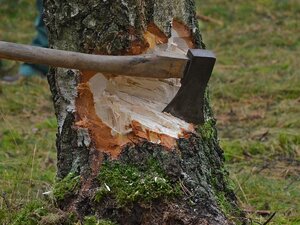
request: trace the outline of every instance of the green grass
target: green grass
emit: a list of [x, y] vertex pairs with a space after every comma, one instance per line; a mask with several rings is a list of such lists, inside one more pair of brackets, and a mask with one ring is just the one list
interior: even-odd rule
[[[47, 82], [38, 78], [24, 81], [11, 85], [0, 83], [0, 194], [6, 198], [0, 197], [0, 215], [8, 209], [5, 200], [9, 203], [10, 207], [6, 216], [8, 218], [14, 215], [21, 208], [29, 202], [30, 203], [34, 200], [42, 198], [42, 193], [50, 190], [55, 177], [56, 165], [55, 143], [56, 121]], [[0, 40], [11, 41], [22, 43], [30, 43], [35, 33], [34, 28], [34, 20], [37, 13], [35, 9], [35, 1], [27, 0], [10, 1], [8, 0], [0, 0]], [[17, 63], [10, 61], [2, 61], [2, 68], [0, 68], [0, 75], [17, 72]]]
[[[300, 2], [291, 0], [262, 0], [248, 1], [236, 0], [232, 1], [218, 0], [202, 1], [198, 0], [198, 13], [212, 18], [211, 22], [200, 21], [200, 25], [207, 48], [214, 50], [217, 56], [217, 63], [210, 82], [212, 103], [216, 118], [221, 144], [225, 152], [227, 163], [241, 203], [246, 208], [267, 210], [277, 213], [269, 224], [300, 224], [299, 198], [300, 192], [300, 179], [299, 175], [300, 161], [300, 74], [299, 70], [300, 42]], [[262, 223], [266, 221], [268, 217], [263, 218], [253, 213], [252, 219]]]
[[29, 43], [34, 35], [34, 24], [33, 22], [37, 14], [37, 10], [35, 10], [35, 1], [29, 0], [0, 0], [0, 22], [1, 20], [0, 27], [0, 39], [3, 40], [20, 42], [25, 43]]
[[[257, 0], [251, 1], [235, 0], [231, 1], [221, 0], [197, 0], [198, 14], [205, 15], [218, 22], [199, 22], [203, 36], [208, 49], [212, 49], [217, 54], [217, 63], [210, 82], [212, 103], [217, 121], [218, 131], [227, 161], [227, 166], [230, 171], [240, 203], [245, 209], [258, 210], [267, 210], [277, 213], [269, 224], [300, 224], [300, 161], [300, 74], [298, 66], [300, 55], [300, 4], [298, 0]], [[4, 198], [0, 197], [0, 217], [8, 214], [12, 216], [22, 208], [20, 216], [31, 207], [32, 200], [43, 198], [42, 193], [50, 190], [54, 182], [56, 166], [55, 143], [56, 122], [47, 82], [38, 78], [11, 85], [0, 84], [0, 192], [13, 208], [7, 210]], [[34, 35], [33, 23], [36, 13], [34, 1], [28, 0], [0, 0], [0, 40], [29, 43]], [[0, 75], [17, 70], [17, 64], [5, 60]], [[249, 216], [255, 221], [262, 223], [268, 219], [252, 212]], [[30, 206], [23, 207], [28, 201]]]
[[[15, 209], [33, 200], [42, 198], [42, 193], [51, 190], [51, 186], [54, 180], [56, 168], [55, 141], [56, 123], [54, 117], [50, 95], [46, 81], [35, 79], [30, 81], [21, 83], [14, 85], [4, 85], [0, 84], [1, 91], [0, 96], [0, 194], [5, 193], [6, 199]], [[4, 209], [7, 207], [3, 198], [0, 196], [0, 210]]]

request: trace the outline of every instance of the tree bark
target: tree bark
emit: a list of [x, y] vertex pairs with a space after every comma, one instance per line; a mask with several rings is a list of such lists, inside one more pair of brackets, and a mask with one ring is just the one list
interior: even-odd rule
[[[229, 184], [228, 174], [224, 168], [223, 150], [219, 147], [215, 121], [211, 112], [207, 91], [204, 100], [205, 124], [189, 124], [179, 119], [155, 110], [169, 102], [176, 93], [180, 84], [178, 79], [161, 80], [157, 79], [119, 77], [106, 74], [96, 74], [90, 71], [82, 71], [58, 68], [51, 68], [48, 77], [58, 122], [57, 145], [57, 183], [54, 188], [54, 193], [60, 206], [63, 210], [75, 212], [83, 222], [86, 216], [95, 215], [97, 219], [105, 219], [121, 224], [232, 224], [241, 216], [234, 193]], [[121, 55], [136, 55], [148, 52], [162, 51], [174, 47], [170, 41], [176, 43], [174, 51], [183, 52], [188, 48], [204, 48], [195, 15], [195, 6], [192, 0], [159, 1], [127, 0], [104, 1], [98, 0], [82, 1], [66, 0], [45, 0], [45, 23], [48, 28], [51, 48], [94, 54]]]

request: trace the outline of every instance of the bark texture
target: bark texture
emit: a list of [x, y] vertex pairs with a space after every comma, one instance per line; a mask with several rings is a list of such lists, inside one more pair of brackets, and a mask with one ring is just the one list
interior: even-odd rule
[[[56, 68], [52, 68], [48, 75], [48, 79], [52, 93], [55, 110], [58, 121], [57, 145], [58, 169], [57, 173], [59, 190], [64, 193], [58, 193], [58, 203], [63, 210], [73, 210], [83, 222], [86, 215], [94, 215], [99, 219], [107, 219], [119, 224], [229, 224], [233, 222], [228, 216], [240, 216], [235, 196], [230, 186], [227, 173], [224, 167], [224, 160], [223, 151], [219, 146], [215, 123], [209, 104], [208, 94], [206, 94], [204, 111], [205, 123], [196, 127], [197, 132], [187, 134], [177, 139], [175, 145], [170, 148], [158, 143], [152, 143], [145, 139], [135, 139], [121, 148], [117, 154], [112, 154], [104, 147], [96, 143], [96, 139], [102, 138], [96, 133], [105, 130], [99, 125], [99, 120], [93, 114], [93, 104], [90, 100], [92, 95], [86, 82], [90, 77], [88, 72]], [[205, 48], [195, 18], [195, 6], [193, 0], [177, 0], [173, 1], [165, 0], [156, 1], [150, 0], [116, 0], [112, 1], [92, 0], [82, 0], [78, 1], [70, 0], [45, 0], [45, 22], [49, 31], [50, 47], [52, 48], [96, 54], [110, 54], [114, 55], [137, 54], [143, 53], [150, 46], [145, 37], [145, 31], [156, 28], [155, 34], [163, 39], [171, 36], [172, 24], [175, 20], [179, 23], [184, 25], [190, 34], [188, 41], [196, 48]], [[111, 170], [116, 176], [124, 171], [140, 174], [132, 178], [125, 174], [120, 176], [134, 180], [127, 185], [133, 185], [139, 178], [143, 184], [147, 185], [147, 176], [156, 181], [153, 185], [150, 181], [148, 191], [154, 193], [146, 193], [139, 195], [142, 189], [140, 184], [133, 194], [130, 189], [126, 199], [118, 189], [118, 183], [108, 183], [116, 178], [106, 179], [101, 176], [102, 167]], [[82, 124], [88, 119], [88, 127]], [[64, 182], [73, 184], [70, 188]], [[154, 170], [147, 169], [154, 165]], [[151, 196], [145, 199], [141, 196]]]

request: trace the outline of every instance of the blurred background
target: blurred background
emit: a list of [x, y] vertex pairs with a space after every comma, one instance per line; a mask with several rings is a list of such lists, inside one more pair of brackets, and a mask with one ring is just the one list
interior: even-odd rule
[[[300, 0], [255, 0], [251, 1], [237, 0], [196, 0], [199, 23], [206, 46], [217, 54], [217, 63], [210, 81], [210, 98], [217, 122], [220, 144], [225, 152], [226, 166], [230, 172], [233, 187], [243, 208], [253, 220], [253, 224], [262, 224], [272, 213], [277, 212], [269, 224], [300, 224], [300, 73], [299, 69], [300, 49]], [[12, 215], [27, 202], [42, 198], [42, 193], [49, 190], [54, 181], [56, 168], [55, 138], [56, 122], [47, 81], [39, 78], [34, 78], [10, 84], [0, 83], [0, 220], [7, 216], [7, 200], [14, 210], [9, 210]], [[34, 0], [0, 0], [0, 40], [4, 40], [26, 44], [30, 43], [35, 34], [33, 22], [37, 14]], [[3, 60], [0, 70], [0, 76], [17, 72], [19, 63]]]

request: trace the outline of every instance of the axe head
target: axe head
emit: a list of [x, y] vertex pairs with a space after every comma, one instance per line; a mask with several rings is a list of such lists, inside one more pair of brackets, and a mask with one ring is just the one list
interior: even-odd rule
[[166, 107], [163, 111], [171, 114], [174, 116], [184, 120], [184, 121], [195, 124], [200, 124], [204, 123], [204, 97], [205, 91], [213, 69], [216, 59], [214, 55], [211, 51], [200, 49], [190, 49], [187, 54], [189, 60], [186, 66], [183, 77], [181, 81], [181, 86], [178, 92], [170, 103]]

